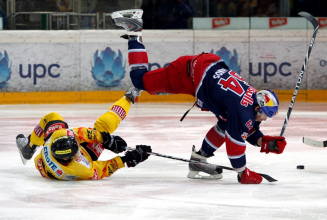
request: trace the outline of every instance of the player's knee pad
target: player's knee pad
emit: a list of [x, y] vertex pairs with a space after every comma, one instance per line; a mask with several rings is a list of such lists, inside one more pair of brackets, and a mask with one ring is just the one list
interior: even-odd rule
[[135, 69], [130, 71], [130, 77], [132, 82], [135, 88], [136, 87], [138, 89], [142, 90], [146, 90], [143, 83], [143, 78], [144, 74], [146, 74], [148, 72], [146, 68], [143, 68], [139, 69]]

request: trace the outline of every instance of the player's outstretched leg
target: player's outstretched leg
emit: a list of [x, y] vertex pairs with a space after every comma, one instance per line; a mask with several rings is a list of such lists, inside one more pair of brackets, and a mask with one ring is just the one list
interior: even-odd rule
[[[220, 179], [223, 177], [222, 172], [223, 172], [222, 169], [215, 170], [211, 169], [207, 168], [209, 167], [199, 165], [195, 163], [191, 163], [190, 161], [189, 166], [189, 172], [187, 176], [188, 178], [195, 179]], [[196, 152], [195, 146], [192, 147], [192, 152], [190, 160], [199, 161], [197, 162], [202, 162], [207, 163], [207, 158], [211, 157], [205, 157]], [[204, 176], [199, 173], [202, 172], [208, 174], [210, 175], [208, 176]]]
[[140, 36], [143, 26], [143, 19], [142, 21], [143, 10], [141, 9], [131, 9], [129, 10], [125, 10], [113, 12], [111, 16], [113, 21], [115, 25], [120, 26], [126, 29], [128, 33], [126, 34], [129, 35]]
[[124, 95], [129, 98], [130, 98], [133, 104], [134, 104], [135, 100], [136, 97], [141, 95], [141, 90], [138, 89], [133, 86], [131, 87], [126, 91]]
[[146, 50], [142, 42], [142, 38], [141, 36], [143, 24], [142, 15], [144, 10], [138, 9], [133, 9], [129, 10], [117, 11], [112, 13], [112, 18], [115, 25], [123, 27], [129, 32], [121, 37], [128, 40], [128, 54], [129, 66], [131, 70], [130, 75], [132, 82], [135, 87], [140, 90], [145, 90], [143, 82], [143, 76], [149, 71], [147, 70], [148, 64], [148, 59]]
[[30, 135], [26, 137], [22, 134], [18, 134], [16, 138], [16, 144], [20, 154], [22, 161], [24, 165], [26, 164], [27, 160], [30, 160], [35, 152], [37, 148], [37, 145], [33, 145], [32, 147], [29, 146], [30, 140]]

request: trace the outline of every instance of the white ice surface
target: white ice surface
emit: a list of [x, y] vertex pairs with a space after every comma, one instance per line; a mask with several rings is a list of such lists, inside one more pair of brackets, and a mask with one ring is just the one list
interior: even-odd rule
[[[327, 149], [307, 146], [301, 143], [301, 137], [306, 136], [319, 140], [327, 140], [327, 104], [296, 104], [285, 132], [285, 136], [288, 143], [286, 150], [280, 155], [260, 153], [258, 148], [248, 144], [246, 152], [248, 169], [258, 172], [268, 174], [279, 181], [274, 183], [269, 183], [264, 180], [260, 185], [242, 185], [237, 182], [236, 172], [225, 170], [223, 180], [193, 180], [187, 178], [188, 164], [184, 162], [152, 156], [148, 160], [134, 168], [123, 168], [110, 177], [97, 181], [76, 181], [72, 182], [49, 180], [42, 178], [34, 166], [34, 161], [29, 161], [25, 167], [21, 161], [15, 145], [15, 136], [20, 133], [29, 134], [42, 116], [52, 111], [60, 113], [71, 127], [85, 126], [92, 127], [95, 120], [110, 107], [110, 104], [86, 105], [79, 105], [0, 105], [0, 219], [25, 219], [95, 219], [150, 219], [177, 219], [266, 219], [327, 219]], [[161, 104], [135, 104], [126, 118], [115, 133], [123, 137], [129, 145], [150, 144], [155, 152], [189, 159], [193, 143], [199, 148], [206, 133], [217, 121], [211, 114], [194, 108], [182, 123], [178, 120], [192, 104], [175, 105]], [[284, 104], [280, 113], [274, 120], [262, 126], [263, 133], [279, 136], [289, 104]], [[231, 167], [227, 155], [224, 144], [208, 162]], [[114, 153], [106, 152], [99, 159], [104, 160], [114, 157]], [[297, 170], [296, 165], [305, 165], [305, 170]]]

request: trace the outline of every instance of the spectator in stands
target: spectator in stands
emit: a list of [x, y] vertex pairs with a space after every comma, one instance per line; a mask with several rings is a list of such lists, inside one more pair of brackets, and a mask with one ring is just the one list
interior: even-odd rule
[[118, 4], [118, 0], [98, 0], [95, 7], [95, 12], [100, 13], [110, 13], [115, 11], [120, 10], [120, 8]]
[[217, 11], [218, 17], [236, 17], [237, 15], [237, 8], [234, 2], [230, 0], [219, 0], [218, 2]]
[[237, 16], [240, 17], [249, 17], [250, 11], [250, 4], [249, 0], [239, 0], [237, 3]]
[[71, 12], [72, 10], [70, 6], [70, 1], [68, 0], [57, 0], [57, 6], [60, 12]]
[[141, 8], [144, 12], [143, 17], [143, 28], [146, 29], [161, 29], [164, 27], [163, 22], [163, 18], [159, 16], [159, 10], [162, 5], [163, 0], [148, 0], [147, 3], [143, 4], [142, 4]]
[[164, 29], [187, 29], [188, 27], [188, 19], [194, 15], [195, 11], [193, 4], [188, 1], [190, 0], [164, 0], [158, 12], [159, 17], [163, 18], [163, 21]]
[[2, 25], [3, 29], [5, 29], [7, 24], [7, 17], [5, 12], [1, 10], [3, 9], [1, 7], [0, 9], [0, 17], [2, 17], [2, 20], [3, 24]]
[[279, 0], [272, 0], [270, 5], [269, 5], [266, 13], [268, 17], [279, 17], [280, 13], [279, 15]]

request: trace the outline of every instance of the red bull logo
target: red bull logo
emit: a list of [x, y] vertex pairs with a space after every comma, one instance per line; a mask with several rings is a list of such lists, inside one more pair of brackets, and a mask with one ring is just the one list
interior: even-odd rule
[[245, 132], [242, 132], [244, 133], [240, 136], [245, 140], [247, 139], [247, 135], [249, 135]]

